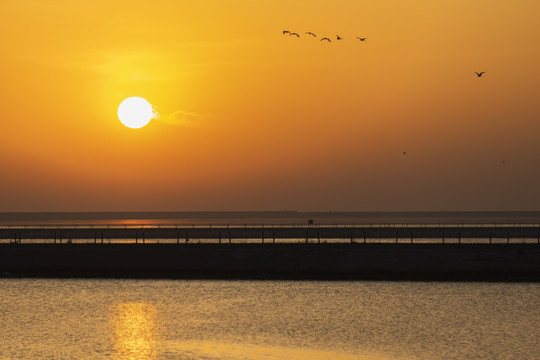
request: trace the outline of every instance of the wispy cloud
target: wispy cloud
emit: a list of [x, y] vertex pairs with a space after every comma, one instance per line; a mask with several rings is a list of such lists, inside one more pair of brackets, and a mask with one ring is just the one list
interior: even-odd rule
[[189, 112], [181, 110], [178, 110], [171, 113], [166, 114], [162, 114], [157, 110], [157, 115], [154, 119], [161, 121], [170, 125], [191, 126], [195, 126], [200, 124], [204, 121], [214, 117], [209, 114], [200, 114], [193, 112]]

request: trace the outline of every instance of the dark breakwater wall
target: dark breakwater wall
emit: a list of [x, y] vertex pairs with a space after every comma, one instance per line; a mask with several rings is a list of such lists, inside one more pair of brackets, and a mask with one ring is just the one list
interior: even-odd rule
[[218, 244], [10, 244], [1, 244], [0, 249], [0, 272], [3, 276], [58, 277], [164, 278], [193, 279], [280, 279], [389, 280], [512, 281], [540, 281], [540, 245], [535, 244]]

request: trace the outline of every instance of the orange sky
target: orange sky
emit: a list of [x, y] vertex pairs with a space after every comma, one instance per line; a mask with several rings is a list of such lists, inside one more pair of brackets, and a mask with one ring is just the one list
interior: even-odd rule
[[[539, 210], [540, 103], [537, 99], [540, 88], [540, 5], [539, 1], [391, 0], [363, 1], [183, 1], [179, 0], [129, 1], [3, 0], [0, 4], [0, 96], [3, 112], [0, 122], [0, 211], [296, 210], [316, 211], [411, 210]], [[122, 125], [115, 114], [120, 101], [129, 96], [142, 96], [155, 106], [161, 116], [136, 131]], [[303, 34], [308, 31], [334, 39], [329, 44]], [[300, 38], [281, 35], [285, 29], [299, 32]], [[474, 71], [486, 71], [484, 78], [476, 78]], [[363, 43], [356, 36], [368, 37]]]

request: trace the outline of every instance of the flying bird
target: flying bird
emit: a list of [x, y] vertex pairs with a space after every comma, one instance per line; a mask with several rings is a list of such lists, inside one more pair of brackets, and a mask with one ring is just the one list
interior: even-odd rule
[[403, 155], [406, 155], [406, 152], [404, 150]]
[[316, 37], [317, 36], [313, 33], [311, 32], [307, 32], [304, 34], [308, 34], [314, 36], [312, 37]]
[[290, 34], [290, 31], [286, 30], [284, 30], [283, 32], [283, 36], [285, 34]]
[[329, 42], [331, 42], [331, 40], [330, 39], [325, 37], [326, 38], [323, 38], [319, 41], [324, 41], [325, 40]]
[[368, 38], [355, 37], [361, 41], [364, 41]]
[[299, 34], [298, 34], [294, 32], [290, 33], [290, 36], [295, 36], [300, 37]]
[[338, 35], [336, 35], [337, 40], [341, 40], [343, 38]]
[[476, 77], [482, 77], [482, 76], [485, 72], [484, 71], [479, 73], [477, 72], [474, 73], [478, 76]]

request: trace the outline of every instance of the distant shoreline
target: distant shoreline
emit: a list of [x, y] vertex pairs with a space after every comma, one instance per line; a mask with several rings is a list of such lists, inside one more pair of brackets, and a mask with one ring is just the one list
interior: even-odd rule
[[540, 211], [428, 211], [400, 212], [396, 211], [380, 212], [313, 212], [291, 211], [202, 211], [194, 212], [181, 211], [177, 212], [0, 212], [0, 224], [43, 223], [74, 223], [78, 221], [110, 221], [114, 222], [140, 220], [170, 222], [178, 221], [209, 222], [213, 220], [220, 223], [224, 223], [228, 220], [243, 221], [249, 223], [258, 221], [268, 223], [279, 221], [304, 223], [311, 219], [316, 223], [349, 223], [353, 224], [372, 223], [503, 223], [540, 223]]

